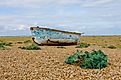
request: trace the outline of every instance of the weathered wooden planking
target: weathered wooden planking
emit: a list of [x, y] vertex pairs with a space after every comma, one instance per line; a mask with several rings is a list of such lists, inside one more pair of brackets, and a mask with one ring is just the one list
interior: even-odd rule
[[38, 44], [77, 44], [78, 40], [79, 41], [81, 33], [80, 35], [80, 33], [70, 32], [53, 29], [46, 28], [32, 27], [30, 28], [33, 38], [34, 42]]

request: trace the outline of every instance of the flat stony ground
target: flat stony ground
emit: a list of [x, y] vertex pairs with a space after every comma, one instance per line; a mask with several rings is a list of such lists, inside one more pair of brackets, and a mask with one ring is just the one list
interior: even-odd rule
[[[75, 48], [76, 44], [75, 46], [66, 46], [65, 45], [66, 49], [57, 48], [57, 46], [40, 46], [41, 48], [41, 50], [23, 50], [16, 48], [18, 47], [25, 44], [18, 44], [15, 42], [19, 41], [18, 38], [14, 40], [6, 38], [5, 40], [10, 41], [14, 42], [13, 46], [9, 47], [12, 49], [10, 50], [0, 50], [0, 80], [121, 80], [121, 48], [113, 49], [103, 48], [99, 45], [109, 44], [108, 42], [113, 43], [111, 44], [116, 44], [120, 45], [120, 40], [118, 41], [121, 37], [115, 38], [117, 40], [113, 41], [114, 37], [109, 38], [109, 37], [106, 38], [102, 37], [82, 37], [82, 42], [86, 42], [92, 44], [90, 47], [86, 48]], [[76, 65], [69, 65], [64, 63], [65, 58], [70, 55], [74, 53], [77, 49], [80, 50], [86, 51], [90, 51], [94, 49], [98, 50], [101, 49], [107, 55], [108, 55], [109, 62], [108, 67], [101, 69], [102, 70], [96, 69], [83, 69]], [[103, 38], [104, 42], [98, 41], [97, 42], [98, 38], [100, 40]], [[0, 38], [0, 40], [3, 40], [3, 38]], [[27, 38], [26, 40], [30, 39], [31, 38]], [[106, 41], [108, 41], [105, 43], [103, 43]], [[112, 39], [112, 41], [109, 40]], [[24, 39], [23, 37], [22, 39]], [[27, 45], [26, 43], [25, 45]]]

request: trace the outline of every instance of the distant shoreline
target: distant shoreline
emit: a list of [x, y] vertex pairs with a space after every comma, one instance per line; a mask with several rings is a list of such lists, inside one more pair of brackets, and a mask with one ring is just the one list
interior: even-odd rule
[[[81, 36], [88, 37], [92, 37], [95, 36], [93, 37], [98, 36], [102, 37], [105, 36], [103, 37], [108, 36], [121, 36], [121, 34], [119, 35], [83, 35]], [[1, 37], [33, 37], [31, 36], [0, 36]]]
[[32, 37], [30, 36], [0, 36], [1, 37]]
[[107, 34], [97, 35], [90, 35], [92, 34], [88, 35], [84, 34], [86, 35], [80, 35], [83, 36], [121, 36], [121, 34], [109, 34], [105, 35]]

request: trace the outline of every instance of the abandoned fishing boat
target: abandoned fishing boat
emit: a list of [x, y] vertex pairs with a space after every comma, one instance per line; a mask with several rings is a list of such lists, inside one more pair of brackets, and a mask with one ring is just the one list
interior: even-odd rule
[[30, 30], [32, 34], [32, 38], [35, 43], [41, 45], [72, 45], [77, 44], [80, 39], [81, 33], [70, 32], [64, 31], [53, 29], [48, 28], [34, 27], [30, 27]]

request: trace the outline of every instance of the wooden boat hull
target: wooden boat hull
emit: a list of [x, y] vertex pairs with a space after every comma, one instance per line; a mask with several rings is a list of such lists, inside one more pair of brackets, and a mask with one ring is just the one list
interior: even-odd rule
[[32, 27], [30, 29], [32, 34], [33, 38], [32, 38], [35, 43], [41, 45], [72, 45], [77, 44], [80, 39], [80, 35], [82, 35], [80, 33], [70, 32], [58, 30], [46, 28]]

